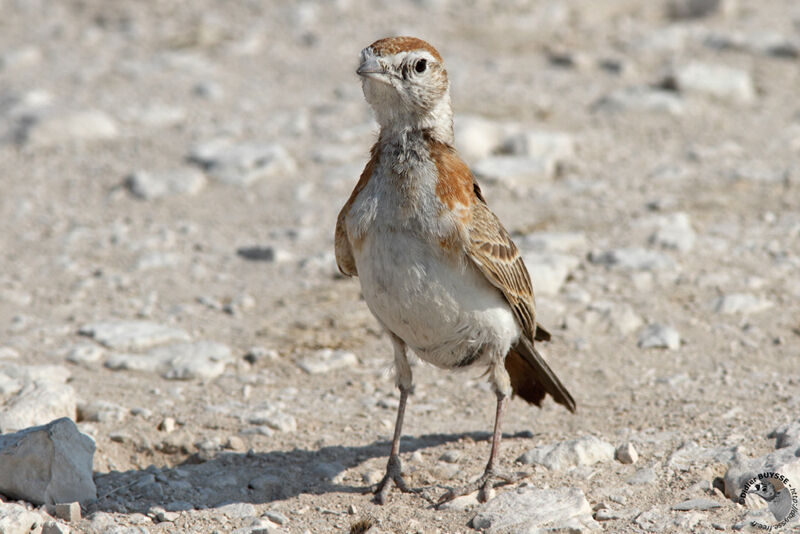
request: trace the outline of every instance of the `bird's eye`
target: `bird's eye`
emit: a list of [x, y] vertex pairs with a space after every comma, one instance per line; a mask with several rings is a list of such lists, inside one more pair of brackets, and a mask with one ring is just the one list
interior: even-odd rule
[[425, 59], [419, 59], [414, 65], [414, 69], [417, 73], [421, 73], [425, 71], [427, 66], [427, 60]]

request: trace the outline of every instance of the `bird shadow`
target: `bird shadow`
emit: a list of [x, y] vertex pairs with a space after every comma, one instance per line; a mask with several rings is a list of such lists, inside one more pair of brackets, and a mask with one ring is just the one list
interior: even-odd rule
[[[319, 495], [330, 493], [366, 493], [369, 489], [367, 485], [346, 483], [345, 472], [373, 458], [388, 457], [390, 442], [383, 440], [360, 446], [327, 446], [315, 450], [299, 449], [240, 453], [222, 452], [206, 457], [195, 454], [174, 467], [159, 468], [151, 467], [145, 469], [94, 474], [99, 498], [83, 505], [87, 514], [98, 511], [124, 513], [149, 513], [153, 507], [160, 507], [168, 511], [214, 508], [233, 503], [263, 504], [289, 499], [302, 494]], [[430, 434], [419, 436], [404, 436], [401, 442], [401, 453], [409, 453], [469, 438], [475, 441], [487, 441], [492, 435], [487, 432], [469, 432], [454, 434]], [[520, 432], [503, 438], [530, 437], [528, 432]]]

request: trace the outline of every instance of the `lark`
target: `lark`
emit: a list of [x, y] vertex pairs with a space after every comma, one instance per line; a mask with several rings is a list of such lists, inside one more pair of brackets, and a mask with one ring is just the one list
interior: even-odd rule
[[485, 367], [496, 397], [496, 415], [489, 459], [484, 472], [474, 483], [448, 491], [438, 502], [442, 503], [478, 489], [478, 498], [484, 503], [502, 476], [496, 466], [504, 409], [512, 393], [537, 406], [548, 395], [574, 413], [575, 401], [537, 349], [534, 342], [550, 340], [550, 334], [537, 324], [531, 279], [518, 250], [505, 228], [487, 205], [479, 185], [454, 148], [453, 118], [447, 73], [441, 55], [429, 43], [411, 36], [380, 39], [362, 50], [358, 70], [366, 100], [372, 108], [381, 131], [359, 181], [338, 216], [335, 233], [335, 250], [338, 267], [345, 275], [358, 276], [367, 306], [387, 333], [393, 345], [396, 382], [400, 395], [396, 423], [385, 476], [375, 489], [375, 500], [383, 505], [393, 485], [403, 492], [416, 492], [403, 481], [399, 448], [405, 409], [412, 386], [412, 373], [407, 352], [409, 348], [421, 359], [440, 368], [455, 370], [476, 366]]

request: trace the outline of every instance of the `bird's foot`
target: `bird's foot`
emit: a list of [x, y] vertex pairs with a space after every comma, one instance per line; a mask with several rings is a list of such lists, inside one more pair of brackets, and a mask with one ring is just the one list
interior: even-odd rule
[[419, 490], [413, 489], [408, 486], [402, 478], [401, 463], [398, 456], [390, 456], [387, 466], [386, 474], [380, 482], [371, 489], [375, 496], [374, 499], [377, 504], [385, 505], [389, 492], [393, 486], [405, 493], [419, 493]]
[[459, 497], [478, 491], [477, 498], [479, 502], [484, 503], [488, 501], [492, 496], [495, 487], [515, 483], [527, 477], [525, 473], [519, 474], [507, 474], [499, 472], [493, 468], [487, 467], [483, 475], [473, 482], [457, 488], [449, 489], [439, 500], [436, 505], [437, 508]]

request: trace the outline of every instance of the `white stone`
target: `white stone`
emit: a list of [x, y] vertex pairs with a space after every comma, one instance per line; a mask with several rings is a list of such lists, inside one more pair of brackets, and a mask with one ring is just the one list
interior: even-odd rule
[[546, 253], [528, 253], [523, 256], [523, 260], [529, 272], [533, 286], [535, 294], [540, 295], [556, 295], [565, 282], [570, 273], [580, 264], [580, 260], [576, 257], [562, 254]]
[[477, 177], [491, 183], [500, 183], [512, 186], [532, 185], [542, 181], [549, 181], [554, 177], [556, 169], [555, 161], [548, 159], [508, 155], [488, 156], [479, 161], [473, 166], [473, 170]]
[[19, 358], [19, 352], [12, 347], [6, 346], [0, 346], [0, 360], [10, 360]]
[[695, 441], [685, 441], [668, 457], [666, 464], [668, 466], [683, 471], [689, 471], [695, 466], [705, 466], [714, 462], [719, 463], [728, 463], [735, 457], [735, 449], [731, 447], [724, 447], [708, 448], [699, 446]]
[[678, 69], [673, 73], [674, 82], [679, 91], [686, 93], [694, 93], [737, 104], [748, 104], [754, 101], [757, 96], [751, 75], [746, 71], [718, 64], [710, 64], [693, 61]]
[[0, 366], [0, 401], [0, 432], [14, 431], [37, 425], [41, 425], [60, 417], [76, 418], [76, 398], [74, 389], [65, 383], [71, 374], [63, 366], [22, 366], [7, 364]]
[[273, 410], [265, 410], [253, 413], [248, 418], [248, 423], [255, 425], [265, 425], [270, 429], [288, 433], [295, 432], [297, 429], [296, 419], [291, 415]]
[[502, 125], [483, 117], [465, 114], [456, 114], [454, 122], [455, 145], [461, 156], [468, 162], [475, 162], [487, 157], [498, 149], [502, 143], [503, 133]]
[[221, 506], [216, 509], [217, 512], [229, 518], [243, 518], [256, 516], [256, 509], [251, 503], [233, 503]]
[[232, 185], [247, 186], [259, 180], [282, 174], [292, 174], [298, 169], [295, 162], [282, 145], [274, 144], [236, 143], [229, 139], [220, 138], [197, 145], [190, 152], [190, 159], [202, 165], [207, 171], [209, 175], [218, 181]]
[[604, 252], [592, 252], [589, 257], [590, 261], [597, 264], [629, 270], [638, 271], [651, 271], [672, 270], [676, 268], [675, 262], [668, 256], [660, 252], [642, 248], [631, 247], [608, 250]]
[[584, 233], [572, 232], [537, 232], [525, 235], [517, 241], [520, 248], [536, 252], [557, 252], [561, 253], [570, 252], [581, 252], [585, 250], [587, 246], [587, 240]]
[[680, 335], [676, 329], [671, 326], [658, 324], [656, 323], [647, 326], [640, 334], [638, 340], [638, 346], [645, 349], [650, 348], [665, 348], [671, 350], [676, 350], [680, 348], [681, 340]]
[[351, 352], [340, 350], [322, 349], [315, 352], [311, 355], [299, 361], [298, 365], [301, 369], [310, 374], [320, 374], [325, 373], [342, 368], [352, 367], [358, 364], [358, 358]]
[[124, 119], [130, 122], [137, 123], [147, 127], [156, 128], [165, 128], [177, 125], [185, 121], [186, 117], [186, 112], [183, 108], [170, 106], [163, 104], [153, 104], [146, 107], [139, 108], [135, 108], [127, 110]]
[[97, 498], [96, 489], [92, 476], [93, 457], [95, 450], [94, 440], [79, 432], [73, 420], [61, 418], [42, 426], [25, 429], [19, 432], [0, 436], [0, 493], [16, 498], [27, 500], [36, 504], [47, 504], [80, 502]]
[[617, 447], [615, 451], [615, 458], [620, 462], [624, 464], [633, 464], [637, 462], [639, 457], [638, 453], [634, 446], [631, 442], [626, 442]]
[[232, 353], [228, 346], [218, 343], [207, 341], [199, 341], [191, 343], [180, 343], [153, 348], [145, 354], [115, 353], [111, 354], [105, 363], [106, 367], [116, 370], [134, 370], [160, 373], [164, 378], [186, 380], [198, 378], [213, 378], [223, 373], [226, 365], [232, 360]]
[[5, 70], [25, 68], [34, 66], [41, 62], [42, 58], [42, 54], [40, 49], [33, 45], [24, 45], [24, 46], [5, 51], [0, 57], [0, 70]]
[[207, 181], [205, 175], [198, 169], [190, 167], [155, 171], [136, 171], [126, 180], [126, 185], [135, 196], [148, 200], [175, 195], [194, 195], [200, 192], [205, 186]]
[[650, 242], [665, 248], [678, 250], [682, 252], [686, 252], [691, 251], [695, 244], [696, 236], [691, 224], [688, 214], [682, 212], [678, 212], [670, 215], [659, 218], [657, 222], [658, 229], [650, 237]]
[[736, 293], [722, 296], [715, 300], [713, 307], [716, 312], [722, 314], [742, 314], [757, 313], [768, 309], [772, 307], [773, 303], [750, 294], [740, 294]]
[[796, 486], [800, 480], [800, 457], [796, 456], [792, 447], [785, 447], [758, 458], [750, 459], [741, 454], [737, 453], [734, 458], [724, 476], [725, 495], [729, 498], [738, 500], [745, 485], [748, 481], [762, 473], [772, 472], [781, 474]]
[[103, 321], [84, 325], [79, 331], [80, 334], [87, 335], [109, 348], [120, 350], [138, 350], [173, 341], [187, 341], [191, 338], [188, 333], [183, 330], [152, 322], [144, 321]]
[[20, 133], [20, 137], [27, 144], [37, 147], [48, 147], [73, 142], [90, 142], [110, 140], [117, 138], [119, 134], [119, 130], [115, 121], [106, 113], [96, 110], [87, 110], [83, 111], [39, 114], [23, 124], [23, 129]]
[[565, 441], [550, 445], [541, 446], [530, 450], [516, 460], [524, 464], [539, 464], [555, 471], [562, 471], [572, 467], [587, 466], [600, 462], [610, 461], [614, 459], [615, 449], [612, 445], [593, 436], [586, 436], [579, 438]]
[[606, 112], [617, 112], [662, 113], [676, 116], [684, 114], [684, 101], [673, 92], [657, 89], [641, 87], [632, 87], [615, 91], [603, 97], [594, 104], [593, 109]]
[[675, 19], [690, 19], [704, 17], [721, 12], [725, 15], [729, 16], [735, 13], [738, 7], [738, 0], [668, 0], [666, 3], [666, 10], [669, 17]]
[[20, 504], [0, 502], [0, 533], [5, 534], [35, 534], [38, 528], [43, 522], [43, 518], [37, 513], [28, 510]]
[[77, 410], [78, 414], [78, 419], [82, 421], [103, 422], [120, 422], [124, 421], [129, 413], [129, 410], [117, 404], [111, 402], [99, 400], [95, 400], [87, 403], [80, 403]]
[[72, 363], [81, 365], [90, 364], [98, 361], [105, 355], [105, 350], [100, 346], [93, 344], [84, 343], [75, 345], [66, 351], [66, 360]]
[[722, 506], [719, 502], [704, 498], [692, 498], [694, 499], [689, 499], [673, 506], [671, 510], [682, 511], [692, 511], [696, 510], [701, 511], [705, 511], [719, 508]]
[[798, 420], [784, 424], [776, 428], [768, 434], [768, 437], [776, 439], [775, 448], [778, 449], [786, 447], [793, 447], [800, 448], [800, 418]]
[[559, 531], [579, 533], [599, 529], [599, 525], [591, 516], [592, 510], [582, 491], [577, 488], [541, 489], [529, 487], [522, 487], [502, 493], [485, 504], [473, 518], [471, 522], [472, 527], [490, 534], [512, 532], [526, 533], [530, 532]]
[[544, 160], [553, 160], [555, 165], [571, 158], [575, 155], [575, 142], [572, 136], [566, 133], [535, 130], [530, 130], [515, 134], [505, 140], [503, 144], [503, 151], [514, 155], [531, 157]]

